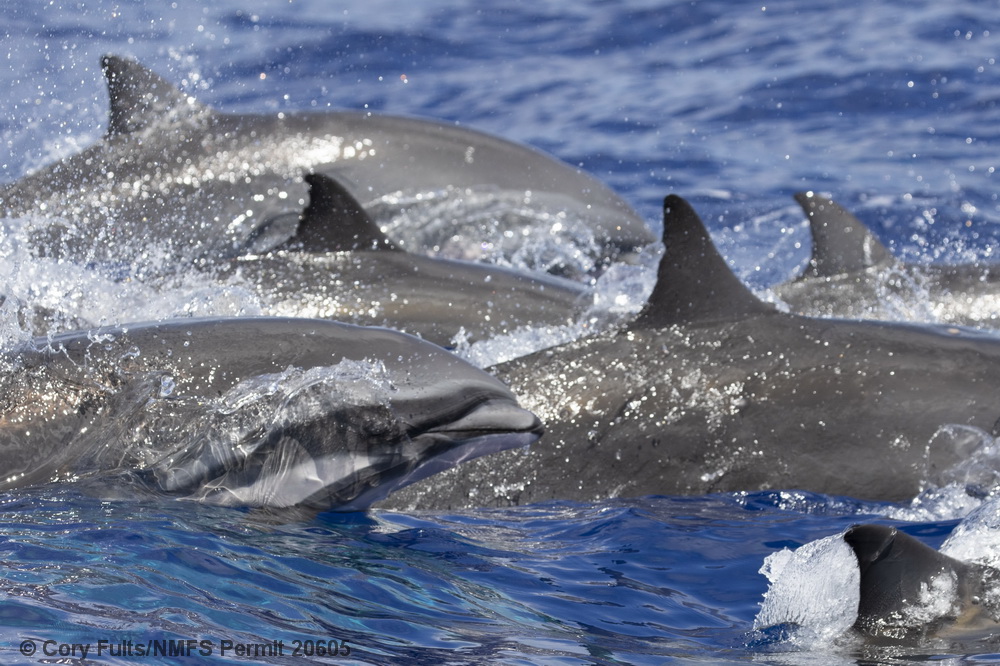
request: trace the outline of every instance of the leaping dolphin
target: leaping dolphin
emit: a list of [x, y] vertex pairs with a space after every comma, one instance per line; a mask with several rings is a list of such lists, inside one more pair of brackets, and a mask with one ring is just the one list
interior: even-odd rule
[[901, 304], [904, 308], [923, 307], [913, 314], [941, 323], [996, 328], [1000, 323], [1000, 268], [976, 264], [942, 264], [912, 265], [896, 259], [864, 224], [839, 204], [814, 192], [799, 192], [794, 197], [808, 216], [813, 242], [813, 251], [809, 266], [799, 278], [774, 287], [773, 292], [796, 312], [813, 315], [875, 319], [897, 319], [908, 314], [894, 304]]
[[[606, 259], [656, 241], [637, 214], [615, 193], [595, 179], [536, 150], [482, 133], [438, 122], [357, 112], [250, 114], [223, 114], [204, 106], [156, 74], [129, 59], [108, 55], [102, 62], [110, 95], [109, 125], [105, 137], [83, 152], [41, 169], [0, 190], [0, 208], [6, 216], [42, 216], [52, 224], [39, 232], [39, 251], [95, 262], [131, 260], [158, 247], [183, 258], [237, 256], [256, 237], [255, 250], [266, 250], [285, 240], [307, 199], [303, 173], [319, 170], [340, 178], [358, 199], [385, 207], [388, 200], [452, 192], [452, 203], [495, 192], [514, 196], [515, 203], [494, 215], [488, 237], [470, 239], [474, 244], [495, 243], [497, 247], [519, 239], [542, 218], [550, 220], [546, 233], [570, 238], [584, 229], [594, 247], [582, 249]], [[428, 247], [413, 247], [412, 238], [405, 250], [430, 251]]]
[[624, 329], [569, 343], [490, 368], [546, 423], [546, 436], [526, 454], [505, 454], [458, 468], [407, 489], [390, 499], [386, 506], [462, 507], [519, 504], [557, 499], [589, 501], [609, 497], [793, 488], [862, 498], [908, 500], [968, 454], [942, 433], [944, 424], [960, 424], [995, 433], [1000, 412], [1000, 339], [951, 329], [873, 322], [818, 319], [783, 313], [754, 296], [729, 269], [694, 210], [683, 199], [670, 195], [664, 202], [664, 253], [653, 292], [640, 316]]
[[518, 406], [510, 391], [497, 380], [435, 346], [394, 331], [304, 319], [230, 318], [142, 324], [36, 339], [32, 345], [2, 357], [0, 438], [1, 490], [67, 479], [93, 479], [112, 486], [116, 478], [140, 479], [156, 490], [217, 504], [277, 508], [296, 506], [317, 509], [360, 510], [400, 487], [468, 459], [533, 442], [541, 434], [539, 419]]

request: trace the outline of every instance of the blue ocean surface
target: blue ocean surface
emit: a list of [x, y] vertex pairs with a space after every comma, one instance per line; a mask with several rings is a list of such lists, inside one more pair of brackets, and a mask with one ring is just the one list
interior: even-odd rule
[[[675, 192], [693, 201], [734, 270], [759, 292], [798, 273], [810, 257], [809, 227], [791, 195], [800, 189], [827, 192], [869, 224], [896, 255], [915, 262], [994, 261], [1000, 237], [997, 194], [1000, 6], [979, 2], [764, 1], [540, 0], [529, 2], [302, 0], [258, 2], [3, 2], [0, 116], [0, 180], [9, 181], [81, 149], [104, 134], [108, 101], [99, 61], [107, 52], [134, 57], [212, 107], [229, 112], [354, 109], [441, 119], [535, 146], [602, 179], [629, 201], [659, 231], [662, 197]], [[66, 484], [0, 495], [0, 661], [7, 663], [120, 663], [217, 660], [237, 663], [626, 664], [758, 662], [826, 664], [925, 661], [980, 663], [1000, 660], [997, 640], [931, 643], [919, 649], [872, 646], [851, 640], [804, 643], [753, 628], [769, 580], [759, 572], [767, 556], [872, 521], [891, 523], [937, 547], [978, 500], [933, 493], [901, 506], [794, 490], [697, 497], [658, 497], [492, 508], [456, 513], [330, 513], [286, 523], [249, 511], [165, 499], [107, 500]]]

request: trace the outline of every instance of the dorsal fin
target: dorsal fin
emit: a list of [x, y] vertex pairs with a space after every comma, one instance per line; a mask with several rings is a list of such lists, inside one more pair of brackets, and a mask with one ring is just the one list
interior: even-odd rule
[[863, 223], [848, 211], [833, 201], [812, 192], [799, 192], [793, 196], [808, 216], [813, 240], [813, 253], [806, 274], [813, 277], [826, 277], [854, 272], [859, 272], [871, 267], [891, 264], [894, 260], [891, 254]]
[[709, 234], [701, 220], [687, 201], [675, 195], [669, 195], [664, 201], [663, 243], [666, 248], [660, 262], [655, 287], [645, 307], [629, 328], [661, 328], [672, 324], [735, 319], [751, 315], [777, 312], [773, 306], [762, 301], [746, 287], [731, 270], [712, 242]]
[[913, 604], [932, 585], [934, 580], [944, 577], [952, 588], [955, 600], [966, 609], [981, 602], [973, 600], [983, 594], [985, 581], [995, 576], [997, 572], [980, 565], [963, 562], [937, 551], [915, 538], [895, 528], [883, 525], [854, 525], [844, 533], [843, 539], [854, 552], [860, 569], [860, 596], [855, 627], [863, 632], [877, 634], [899, 627], [893, 622], [904, 616], [907, 606]]
[[210, 113], [208, 109], [156, 74], [133, 60], [108, 54], [102, 60], [102, 68], [104, 72], [110, 97], [108, 136], [121, 135], [142, 130], [155, 125], [179, 122]]
[[302, 215], [297, 234], [292, 241], [304, 251], [317, 253], [362, 250], [377, 250], [398, 251], [397, 247], [388, 239], [362, 206], [341, 183], [326, 174], [312, 173], [304, 177], [310, 188], [309, 193], [310, 201]]

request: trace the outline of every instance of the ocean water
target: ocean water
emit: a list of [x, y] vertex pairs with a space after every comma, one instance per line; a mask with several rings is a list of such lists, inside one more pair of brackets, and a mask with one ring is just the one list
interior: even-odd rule
[[[294, 0], [286, 2], [54, 2], [4, 2], [0, 110], [0, 178], [8, 181], [88, 145], [103, 134], [108, 106], [98, 60], [107, 52], [136, 57], [212, 107], [234, 112], [345, 108], [446, 119], [541, 148], [609, 183], [658, 230], [661, 198], [671, 192], [691, 198], [736, 272], [760, 292], [798, 273], [809, 257], [808, 227], [790, 194], [803, 189], [826, 191], [868, 223], [897, 255], [916, 262], [992, 260], [1000, 235], [996, 187], [1000, 8], [987, 3], [665, 1], [486, 3], [439, 0], [420, 2]], [[593, 504], [560, 503], [460, 513], [325, 514], [302, 522], [275, 523], [252, 512], [164, 500], [106, 501], [68, 485], [0, 495], [0, 660], [9, 664], [59, 660], [131, 663], [148, 659], [139, 650], [174, 650], [174, 659], [295, 663], [307, 658], [325, 663], [642, 664], [691, 661], [825, 664], [922, 661], [979, 663], [999, 660], [996, 640], [937, 641], [918, 646], [873, 646], [839, 636], [798, 639], [753, 629], [769, 581], [760, 571], [766, 557], [872, 520], [897, 525], [937, 547], [979, 502], [945, 489], [900, 506], [788, 491], [714, 496], [615, 499]], [[38, 268], [18, 263], [4, 279], [29, 293]], [[205, 303], [225, 301], [232, 293], [206, 293]], [[145, 312], [158, 305], [130, 292]]]

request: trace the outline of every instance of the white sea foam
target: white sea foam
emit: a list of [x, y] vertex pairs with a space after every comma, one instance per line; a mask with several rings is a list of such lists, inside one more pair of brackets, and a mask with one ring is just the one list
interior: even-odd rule
[[654, 245], [640, 252], [632, 263], [614, 263], [594, 281], [592, 303], [573, 324], [562, 326], [549, 326], [523, 327], [510, 333], [497, 335], [490, 339], [470, 343], [461, 332], [454, 340], [456, 354], [478, 367], [487, 367], [622, 325], [641, 311], [655, 283], [657, 266], [662, 253], [660, 248]]
[[770, 584], [753, 625], [757, 631], [781, 624], [794, 625], [793, 639], [799, 646], [807, 648], [832, 642], [849, 629], [856, 620], [859, 597], [860, 572], [855, 555], [840, 534], [808, 543], [793, 551], [786, 548], [767, 556], [759, 572], [768, 578]]
[[984, 502], [970, 512], [963, 521], [959, 524], [941, 547], [941, 552], [963, 561], [976, 562], [1000, 569], [1000, 499], [994, 498]]
[[549, 202], [545, 197], [556, 196], [482, 188], [472, 191], [463, 188], [447, 187], [434, 191], [412, 192], [400, 191], [384, 196], [368, 205], [372, 215], [386, 233], [404, 248], [429, 248], [429, 254], [450, 258], [495, 263], [520, 269], [562, 273], [580, 278], [595, 273], [601, 248], [585, 218], [589, 213], [577, 203], [564, 197]]

